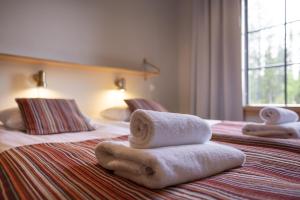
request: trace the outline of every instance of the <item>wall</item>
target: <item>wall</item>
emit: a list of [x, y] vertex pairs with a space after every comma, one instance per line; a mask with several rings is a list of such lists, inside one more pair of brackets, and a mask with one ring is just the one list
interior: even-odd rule
[[[136, 68], [140, 66], [144, 57], [161, 68], [161, 76], [145, 81], [140, 77], [127, 76], [129, 97], [147, 97], [157, 100], [174, 112], [178, 111], [178, 86], [177, 49], [177, 0], [171, 0], [53, 0], [49, 1], [43, 0], [0, 0], [0, 52], [4, 53], [51, 59], [94, 65], [132, 67]], [[89, 71], [46, 67], [48, 66], [31, 66], [0, 62], [0, 90], [2, 97], [0, 104], [0, 109], [11, 106], [13, 98], [24, 95], [24, 90], [33, 87], [32, 83], [23, 85], [31, 75], [39, 69], [45, 69], [48, 76], [49, 88], [59, 96], [76, 98], [88, 114], [95, 115], [106, 106], [99, 106], [93, 110], [93, 104], [102, 104], [101, 97], [97, 92], [113, 89], [113, 80], [118, 75], [97, 73]]]
[[[14, 99], [17, 97], [37, 97], [60, 98], [75, 98], [83, 112], [95, 118], [99, 117], [99, 113], [106, 108], [114, 106], [124, 106], [125, 104], [123, 100], [125, 98], [130, 98], [138, 96], [142, 93], [145, 98], [155, 98], [149, 88], [149, 84], [147, 81], [143, 81], [143, 76], [122, 75], [127, 79], [127, 86], [128, 90], [124, 93], [116, 89], [113, 82], [118, 76], [118, 74], [107, 73], [97, 70], [89, 70], [78, 68], [45, 66], [34, 66], [29, 64], [19, 63], [15, 63], [0, 61], [1, 70], [0, 77], [0, 85], [1, 95], [0, 108], [7, 108], [16, 106]], [[40, 69], [45, 70], [48, 84], [48, 88], [37, 88], [32, 76]]]

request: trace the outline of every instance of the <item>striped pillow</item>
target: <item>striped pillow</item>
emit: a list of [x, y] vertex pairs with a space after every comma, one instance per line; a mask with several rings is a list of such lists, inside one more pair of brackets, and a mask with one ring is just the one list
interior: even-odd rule
[[165, 108], [161, 105], [158, 103], [154, 101], [140, 98], [136, 98], [138, 99], [128, 99], [124, 100], [128, 106], [130, 111], [133, 112], [138, 109], [149, 110], [164, 112], [168, 112], [166, 108]]
[[73, 132], [90, 131], [94, 129], [87, 121], [82, 114], [78, 108], [75, 100], [57, 99], [28, 98], [20, 98], [15, 100], [17, 102], [23, 118], [27, 133], [34, 135], [41, 135], [61, 133], [68, 132]]

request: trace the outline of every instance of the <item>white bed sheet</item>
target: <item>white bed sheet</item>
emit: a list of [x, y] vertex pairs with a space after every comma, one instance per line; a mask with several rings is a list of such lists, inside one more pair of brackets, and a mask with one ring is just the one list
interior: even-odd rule
[[93, 122], [93, 126], [97, 129], [96, 130], [87, 132], [75, 132], [58, 134], [44, 135], [31, 135], [18, 131], [7, 130], [3, 127], [0, 128], [0, 152], [4, 151], [11, 148], [20, 146], [36, 144], [45, 143], [68, 142], [76, 142], [93, 139], [99, 139], [115, 137], [123, 135], [129, 135], [129, 123], [125, 122], [108, 122], [102, 121], [100, 122]]
[[[97, 122], [93, 122], [93, 126], [97, 129], [96, 130], [87, 132], [75, 132], [58, 134], [46, 135], [31, 135], [18, 131], [14, 131], [5, 129], [4, 127], [0, 127], [0, 153], [11, 148], [20, 146], [36, 144], [45, 143], [55, 143], [72, 142], [76, 142], [88, 140], [93, 139], [99, 139], [110, 138], [129, 134], [129, 122], [107, 121], [102, 120]], [[211, 125], [221, 122], [217, 120], [206, 120]]]

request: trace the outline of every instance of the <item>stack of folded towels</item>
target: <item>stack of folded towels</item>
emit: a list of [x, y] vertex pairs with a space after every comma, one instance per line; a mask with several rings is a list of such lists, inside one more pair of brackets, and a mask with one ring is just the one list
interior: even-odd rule
[[130, 130], [129, 141], [105, 141], [98, 144], [95, 149], [96, 157], [100, 165], [106, 169], [113, 170], [115, 174], [133, 181], [148, 188], [157, 189], [210, 176], [235, 167], [241, 166], [245, 161], [245, 154], [239, 150], [232, 147], [219, 144], [210, 141], [212, 134], [209, 125], [203, 120], [197, 116], [144, 110], [137, 110], [132, 115], [130, 125]]
[[287, 109], [276, 107], [266, 107], [260, 110], [260, 118], [265, 122], [262, 124], [248, 124], [244, 126], [242, 130], [243, 134], [247, 135], [267, 137], [284, 138], [300, 138], [300, 122], [296, 122], [300, 119], [299, 118], [298, 114], [293, 111]]

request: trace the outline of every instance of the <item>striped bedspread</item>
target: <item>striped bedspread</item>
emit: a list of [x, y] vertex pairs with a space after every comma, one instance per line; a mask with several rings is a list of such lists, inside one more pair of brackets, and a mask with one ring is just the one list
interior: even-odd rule
[[[151, 190], [133, 183], [123, 178], [118, 177], [98, 165], [94, 153], [94, 147], [101, 140], [94, 140], [72, 143], [53, 143], [33, 145], [11, 149], [0, 154], [0, 199], [26, 199], [30, 200], [37, 199], [265, 199], [300, 199], [300, 144], [296, 141], [249, 138], [240, 134], [242, 124], [236, 123], [224, 122], [213, 127], [213, 140], [238, 148], [245, 152], [247, 156], [247, 161], [243, 167], [230, 170], [218, 175], [192, 182], [158, 190]], [[116, 138], [116, 140], [126, 140], [127, 136]]]

